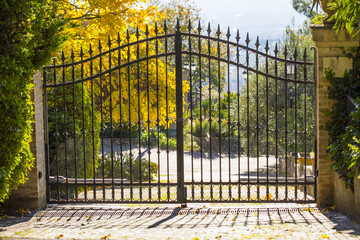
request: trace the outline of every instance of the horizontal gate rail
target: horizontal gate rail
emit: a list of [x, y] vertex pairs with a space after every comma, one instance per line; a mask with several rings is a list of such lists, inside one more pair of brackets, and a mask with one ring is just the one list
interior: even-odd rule
[[47, 195], [49, 203], [76, 202], [171, 203], [204, 202], [316, 202], [316, 146], [314, 129], [315, 79], [314, 61], [305, 49], [292, 49], [276, 44], [272, 51], [267, 40], [261, 52], [259, 38], [255, 39], [254, 47], [250, 46], [249, 34], [241, 45], [239, 31], [231, 38], [230, 28], [222, 34], [219, 25], [215, 32], [210, 26], [204, 30], [200, 23], [194, 31], [190, 23], [185, 32], [180, 25], [167, 26], [165, 22], [161, 28], [156, 24], [151, 32], [147, 26], [142, 32], [137, 28], [111, 39], [106, 43], [90, 44], [87, 53], [80, 47], [74, 46], [75, 50], [67, 50], [57, 57], [52, 65], [44, 67], [44, 110], [47, 156]]

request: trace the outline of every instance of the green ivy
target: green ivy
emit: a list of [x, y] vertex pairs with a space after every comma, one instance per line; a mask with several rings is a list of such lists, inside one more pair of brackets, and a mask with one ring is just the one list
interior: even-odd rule
[[[336, 78], [334, 73], [331, 69], [327, 69], [325, 72], [327, 78], [330, 82], [329, 93], [329, 98], [335, 100], [331, 111], [330, 112], [330, 121], [328, 121], [327, 126], [330, 136], [330, 143], [328, 148], [330, 157], [333, 161], [333, 169], [338, 173], [340, 178], [344, 181], [346, 187], [352, 189], [354, 184], [354, 179], [357, 175], [360, 169], [360, 153], [359, 149], [360, 129], [360, 112], [359, 108], [352, 113], [348, 112], [346, 94], [348, 94], [354, 98], [357, 98], [357, 103], [360, 103], [360, 56], [347, 55], [353, 58], [354, 62], [354, 69], [347, 73], [346, 71], [343, 78]], [[348, 115], [351, 114], [352, 120], [350, 126], [348, 126]]]
[[8, 198], [10, 191], [26, 181], [26, 176], [33, 164], [34, 160], [30, 150], [30, 147], [33, 117], [33, 102], [31, 98], [32, 84], [32, 77], [35, 71], [48, 61], [52, 54], [64, 40], [59, 33], [65, 25], [65, 22], [56, 16], [57, 10], [53, 5], [54, 1], [40, 0], [15, 0], [10, 1], [0, 1], [0, 106], [0, 117], [1, 121], [0, 128], [0, 203]]

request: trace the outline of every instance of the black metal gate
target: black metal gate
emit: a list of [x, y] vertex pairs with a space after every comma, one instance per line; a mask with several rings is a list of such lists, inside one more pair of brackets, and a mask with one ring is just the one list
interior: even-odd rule
[[244, 45], [240, 44], [239, 30], [232, 39], [229, 28], [224, 35], [219, 28], [212, 30], [209, 25], [204, 36], [200, 23], [194, 32], [192, 27], [166, 26], [165, 22], [160, 29], [156, 24], [150, 29], [129, 29], [123, 37], [108, 40], [106, 49], [100, 44], [65, 53], [50, 66], [44, 68], [45, 123], [47, 158], [47, 190], [48, 202], [172, 202], [176, 203], [197, 202], [314, 202], [316, 198], [315, 94], [314, 64], [306, 49], [290, 49], [256, 39], [254, 48], [250, 48], [250, 38], [247, 33]]

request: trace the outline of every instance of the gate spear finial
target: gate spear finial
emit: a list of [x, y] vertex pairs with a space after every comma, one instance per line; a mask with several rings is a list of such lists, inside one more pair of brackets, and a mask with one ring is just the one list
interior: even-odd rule
[[191, 24], [191, 20], [189, 18], [188, 25], [188, 30], [190, 33], [192, 28]]
[[228, 41], [231, 35], [230, 32], [230, 27], [228, 27], [227, 34], [226, 34]]
[[197, 29], [199, 34], [200, 34], [202, 29], [201, 26], [200, 20], [199, 19], [198, 28]]
[[180, 23], [179, 18], [177, 18], [176, 29], [178, 31], [180, 31]]
[[236, 36], [237, 44], [239, 42], [240, 38], [239, 29], [237, 29], [237, 33]]

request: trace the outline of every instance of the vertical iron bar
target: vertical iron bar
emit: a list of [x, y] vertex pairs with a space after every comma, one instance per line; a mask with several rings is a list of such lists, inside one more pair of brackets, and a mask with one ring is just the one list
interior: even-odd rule
[[151, 124], [150, 117], [150, 100], [149, 77], [149, 51], [148, 34], [149, 34], [148, 30], [148, 26], [146, 24], [146, 33], [145, 31], [146, 37], [146, 70], [147, 90], [147, 112], [148, 118], [147, 116], [148, 134], [148, 171], [149, 177], [148, 175], [149, 185], [148, 193], [149, 195], [149, 199], [147, 200], [151, 201], [151, 158], [150, 141], [151, 137], [150, 132], [150, 122]]
[[[169, 162], [170, 158], [169, 160], [169, 113], [168, 86], [168, 58], [167, 54], [168, 50], [168, 39], [169, 38], [165, 37], [165, 78], [166, 84], [165, 88], [166, 96], [166, 144], [167, 172], [167, 201], [170, 201], [170, 181]], [[164, 28], [165, 36], [167, 33], [167, 26], [165, 21], [164, 23]]]
[[190, 122], [191, 126], [190, 127], [191, 155], [191, 199], [193, 200], [195, 199], [194, 178], [194, 149], [193, 126], [194, 122], [192, 121], [194, 120], [193, 111], [194, 106], [193, 105], [193, 94], [192, 96], [193, 91], [192, 72], [192, 58], [191, 51], [192, 53], [191, 39], [191, 35], [190, 37], [191, 31], [191, 22], [189, 19], [189, 28], [188, 26], [189, 34], [189, 63], [190, 71], [189, 75], [190, 83]]
[[285, 200], [288, 200], [288, 125], [287, 112], [288, 108], [287, 103], [288, 93], [288, 89], [287, 84], [288, 86], [288, 82], [287, 63], [287, 46], [285, 46], [284, 56], [285, 62], [284, 70], [285, 72], [285, 82], [284, 80], [285, 87], [284, 91], [285, 95], [284, 94], [285, 100], [285, 133], [284, 131], [285, 135]]
[[178, 26], [175, 35], [175, 55], [176, 77], [176, 120], [177, 118], [176, 125], [176, 129], [177, 151], [177, 167], [178, 175], [177, 173], [178, 187], [178, 191], [177, 195], [178, 199], [178, 202], [182, 203], [186, 203], [184, 183], [184, 157], [183, 134], [183, 100], [182, 77], [182, 52], [181, 54], [182, 46], [182, 41], [181, 32]]
[[267, 39], [265, 48], [266, 54], [265, 66], [266, 68], [266, 169], [267, 167], [266, 174], [267, 183], [266, 188], [266, 200], [270, 201], [269, 188], [269, 79], [268, 75], [269, 71], [268, 54], [269, 48], [268, 44], [268, 40]]
[[92, 149], [93, 171], [93, 194], [94, 202], [96, 199], [96, 168], [95, 160], [96, 162], [95, 145], [95, 138], [94, 119], [94, 92], [93, 73], [93, 63], [92, 52], [93, 54], [92, 48], [90, 43], [89, 51], [90, 57], [90, 68], [91, 88], [91, 107], [92, 131]]
[[[110, 125], [111, 145], [111, 171], [112, 195], [112, 199], [113, 203], [115, 199], [114, 178], [114, 151], [113, 132], [114, 127], [113, 124], [113, 115], [112, 96], [112, 78], [111, 74], [112, 74], [110, 71], [109, 75], [110, 101]], [[110, 36], [108, 36], [108, 46], [109, 50], [108, 57], [108, 69], [111, 70], [112, 63], [110, 62], [112, 61], [111, 56], [111, 43]]]
[[189, 75], [190, 83], [190, 109], [191, 133], [191, 174], [192, 178], [191, 183], [192, 181], [191, 190], [192, 195], [191, 199], [193, 200], [195, 199], [194, 178], [194, 159], [193, 140], [194, 142], [193, 135], [193, 91], [192, 72], [192, 58], [191, 51], [192, 53], [191, 35], [190, 37], [191, 31], [191, 22], [189, 19], [189, 28], [188, 26], [189, 34], [189, 40], [188, 38], [189, 44], [189, 63], [190, 71]]
[[[227, 121], [228, 127], [228, 135], [229, 140], [228, 147], [228, 157], [229, 173], [228, 178], [229, 176], [229, 200], [233, 199], [232, 198], [232, 197], [231, 186], [232, 188], [231, 181], [231, 138], [230, 129], [231, 121], [230, 102], [230, 65], [231, 64], [227, 63], [227, 69], [228, 91], [228, 100], [227, 98], [228, 104], [228, 123]], [[227, 39], [227, 60], [230, 61], [230, 29], [228, 26]]]
[[251, 195], [250, 176], [250, 119], [249, 114], [250, 116], [250, 111], [249, 107], [250, 107], [249, 87], [249, 42], [250, 42], [249, 37], [249, 33], [247, 33], [247, 36], [245, 41], [246, 43], [246, 70], [247, 78], [246, 76], [247, 84], [246, 83], [247, 90], [246, 88], [247, 100], [247, 161], [248, 181], [248, 199], [246, 200], [250, 201]]
[[208, 33], [208, 52], [209, 56], [208, 61], [208, 67], [209, 89], [209, 126], [210, 142], [209, 147], [210, 167], [210, 199], [213, 200], [213, 173], [212, 154], [212, 113], [211, 94], [212, 90], [211, 81], [211, 58], [210, 60], [211, 52], [210, 34], [211, 32], [210, 24], [209, 22]]
[[257, 199], [259, 202], [260, 198], [260, 193], [259, 174], [259, 166], [260, 168], [259, 161], [260, 161], [259, 156], [259, 132], [260, 128], [259, 123], [259, 77], [258, 73], [259, 67], [259, 62], [258, 58], [259, 58], [258, 54], [259, 46], [259, 37], [257, 37], [256, 46], [256, 146], [257, 170]]
[[304, 96], [304, 133], [303, 131], [304, 137], [304, 145], [305, 161], [304, 159], [305, 164], [304, 181], [304, 188], [305, 202], [307, 199], [307, 173], [306, 169], [307, 163], [307, 117], [307, 106], [306, 102], [307, 98], [307, 68], [306, 64], [307, 60], [307, 52], [305, 47], [304, 54]]
[[278, 64], [277, 60], [278, 48], [276, 43], [274, 52], [275, 54], [275, 146], [276, 150], [275, 148], [276, 172], [276, 200], [280, 200], [278, 198], [278, 131], [279, 133], [278, 124]]
[[236, 43], [236, 47], [237, 71], [237, 118], [238, 142], [238, 189], [238, 200], [241, 201], [241, 139], [240, 130], [241, 126], [240, 117], [240, 80], [239, 75], [240, 77], [239, 66], [240, 59], [239, 44], [240, 37], [239, 32], [239, 30], [237, 30]]
[[128, 123], [129, 131], [128, 129], [129, 135], [129, 153], [130, 171], [130, 200], [132, 203], [133, 199], [133, 167], [132, 144], [132, 137], [131, 130], [132, 126], [131, 119], [131, 92], [130, 87], [131, 89], [130, 66], [130, 39], [129, 30], [127, 30], [127, 37], [126, 35], [128, 47], [127, 56], [127, 61], [128, 65], [127, 67], [128, 87], [128, 96], [129, 116]]
[[123, 133], [122, 110], [122, 87], [121, 74], [121, 70], [120, 65], [121, 67], [121, 60], [120, 39], [120, 35], [118, 32], [118, 37], [117, 41], [118, 45], [118, 68], [119, 92], [119, 119], [120, 139], [120, 164], [121, 192], [121, 200], [123, 203], [124, 199], [124, 191], [123, 172]]
[[58, 90], [57, 83], [57, 77], [55, 65], [56, 65], [56, 61], [55, 58], [53, 62], [54, 70], [53, 74], [54, 80], [54, 105], [55, 123], [55, 135], [56, 159], [55, 157], [56, 165], [56, 174], [57, 192], [57, 200], [59, 203], [60, 199], [60, 194], [59, 175], [59, 165], [58, 146], [58, 139], [59, 137], [57, 119], [57, 94]]
[[136, 57], [137, 63], [137, 89], [138, 109], [138, 143], [139, 151], [138, 155], [139, 169], [139, 193], [140, 201], [142, 201], [142, 173], [141, 146], [141, 124], [140, 97], [141, 92], [140, 89], [140, 65], [139, 58], [140, 60], [139, 32], [138, 28], [136, 28], [136, 33], [137, 45], [136, 43], [137, 49], [137, 53]]
[[218, 54], [217, 58], [218, 64], [218, 78], [219, 84], [218, 82], [218, 87], [219, 111], [219, 117], [218, 121], [219, 127], [219, 168], [220, 181], [219, 190], [220, 191], [219, 196], [220, 199], [218, 200], [222, 200], [222, 164], [221, 157], [222, 153], [221, 148], [221, 106], [221, 71], [220, 60], [219, 60], [221, 55], [220, 44], [220, 33], [221, 35], [220, 29], [220, 25], [218, 25], [217, 37], [218, 39], [217, 44], [217, 50]]
[[155, 23], [155, 30], [156, 40], [155, 44], [156, 64], [156, 87], [157, 111], [157, 119], [156, 121], [158, 138], [157, 136], [157, 146], [158, 166], [158, 201], [161, 201], [161, 180], [160, 167], [161, 169], [160, 162], [160, 122], [159, 103], [159, 76], [158, 59], [159, 51], [158, 36], [158, 32], [157, 23]]
[[295, 112], [295, 153], [295, 201], [299, 200], [298, 199], [297, 192], [298, 187], [297, 183], [298, 185], [297, 164], [298, 157], [297, 138], [297, 133], [298, 135], [297, 126], [297, 50], [295, 47], [294, 60], [294, 88]]
[[75, 113], [76, 109], [75, 102], [75, 78], [74, 59], [74, 54], [72, 49], [71, 53], [71, 57], [72, 65], [71, 63], [72, 69], [72, 85], [73, 91], [72, 91], [73, 111], [73, 124], [74, 130], [73, 128], [74, 147], [74, 154], [75, 180], [75, 201], [78, 201], [78, 195], [77, 176], [77, 155], [76, 136], [77, 135], [76, 128], [76, 120]]
[[62, 77], [63, 83], [62, 81], [63, 87], [63, 101], [64, 119], [64, 142], [65, 160], [65, 168], [66, 186], [66, 201], [69, 201], [69, 194], [68, 175], [68, 166], [67, 147], [67, 137], [68, 133], [67, 133], [66, 114], [66, 101], [65, 82], [65, 65], [64, 67], [65, 61], [64, 52], [62, 52]]
[[87, 161], [86, 150], [86, 139], [85, 120], [85, 110], [84, 91], [85, 91], [84, 86], [84, 80], [83, 82], [84, 76], [84, 75], [83, 54], [84, 56], [82, 47], [81, 46], [80, 56], [81, 60], [81, 68], [82, 92], [82, 125], [83, 145], [83, 151], [84, 171], [84, 197], [85, 203], [87, 200], [87, 187], [86, 183], [87, 179], [87, 164], [86, 159]]
[[102, 183], [103, 197], [103, 201], [105, 201], [105, 170], [104, 147], [104, 124], [103, 119], [104, 121], [103, 112], [103, 83], [101, 74], [102, 72], [102, 48], [100, 40], [99, 41], [98, 47], [99, 51], [99, 72], [100, 78], [99, 76], [100, 82], [100, 122], [101, 131], [100, 129], [101, 135], [101, 143], [102, 163]]
[[203, 186], [203, 133], [202, 135], [203, 132], [202, 127], [203, 129], [202, 120], [203, 122], [202, 109], [202, 73], [201, 50], [201, 26], [199, 21], [198, 34], [198, 43], [199, 63], [199, 71], [200, 97], [199, 110], [200, 108], [200, 119], [199, 117], [200, 125], [200, 161], [201, 167], [200, 165], [201, 184], [201, 199], [202, 201], [204, 197]]

